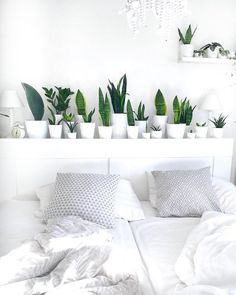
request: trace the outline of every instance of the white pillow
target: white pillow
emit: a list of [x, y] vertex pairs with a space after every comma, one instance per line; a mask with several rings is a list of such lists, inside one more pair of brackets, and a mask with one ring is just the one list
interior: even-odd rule
[[[144, 214], [140, 202], [131, 185], [130, 181], [123, 179], [122, 178], [119, 182], [115, 199], [116, 200], [115, 207], [115, 217], [124, 219], [128, 221], [132, 221], [144, 219]], [[48, 206], [53, 194], [54, 190], [54, 183], [40, 187], [36, 191], [37, 196], [40, 200], [40, 209], [45, 210]]]
[[[148, 185], [148, 189], [149, 199], [152, 206], [153, 207], [155, 208], [156, 206], [155, 207], [156, 199], [157, 191], [156, 186], [155, 179], [151, 172], [146, 172], [147, 181]], [[156, 208], [157, 210], [159, 209], [157, 208]]]

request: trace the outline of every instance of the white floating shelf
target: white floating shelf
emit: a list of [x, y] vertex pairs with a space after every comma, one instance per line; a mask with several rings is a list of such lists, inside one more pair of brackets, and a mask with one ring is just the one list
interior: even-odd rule
[[214, 58], [196, 57], [184, 57], [180, 59], [180, 62], [185, 63], [196, 63], [201, 64], [205, 63], [210, 64], [232, 64], [232, 66], [235, 62], [236, 64], [236, 60], [228, 59], [218, 58]]

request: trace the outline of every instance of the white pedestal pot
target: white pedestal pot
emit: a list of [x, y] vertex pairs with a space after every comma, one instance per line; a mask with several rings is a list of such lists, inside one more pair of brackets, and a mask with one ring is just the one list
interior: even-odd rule
[[206, 138], [207, 136], [208, 131], [208, 127], [206, 126], [204, 127], [198, 126], [195, 127], [196, 133], [196, 137], [199, 138]]
[[165, 137], [166, 133], [166, 126], [168, 118], [168, 116], [163, 116], [155, 115], [153, 118], [153, 124], [155, 127], [160, 126], [162, 131], [162, 137]]
[[180, 51], [181, 57], [193, 57], [194, 49], [193, 45], [191, 44], [181, 44], [180, 47]]
[[49, 125], [49, 130], [50, 138], [55, 139], [60, 139], [62, 136], [62, 125]]
[[47, 121], [37, 121], [34, 120], [30, 121], [25, 121], [26, 128], [27, 132], [29, 138], [47, 138], [48, 136], [48, 126]]
[[80, 130], [80, 125], [79, 127], [80, 123], [85, 122], [83, 120], [83, 116], [81, 115], [76, 115], [75, 117], [75, 121], [79, 123], [78, 124], [76, 127], [77, 135], [78, 138], [81, 137]]
[[116, 113], [112, 114], [112, 125], [113, 129], [112, 136], [114, 138], [120, 139], [118, 138], [126, 138], [127, 136], [127, 115], [122, 113]]
[[187, 124], [167, 124], [167, 130], [168, 138], [174, 138], [178, 139], [179, 138], [183, 138], [185, 133], [186, 125]]
[[139, 127], [137, 126], [127, 126], [127, 134], [129, 139], [137, 139], [138, 137], [139, 131]]
[[92, 123], [86, 123], [82, 122], [84, 123], [80, 123], [80, 128], [81, 138], [86, 139], [90, 139], [94, 138], [95, 128], [95, 123], [91, 122]]
[[112, 135], [112, 128], [113, 130], [112, 126], [99, 126], [98, 129], [99, 134], [99, 138], [104, 139], [111, 139]]
[[159, 139], [162, 138], [162, 130], [160, 131], [156, 131], [152, 130], [151, 133], [151, 138], [155, 139]]
[[139, 127], [138, 136], [140, 138], [142, 138], [142, 133], [145, 133], [146, 131], [147, 125], [147, 121], [135, 121], [135, 125]]
[[212, 128], [212, 137], [215, 138], [222, 138], [223, 136], [223, 130], [224, 132], [223, 128]]
[[77, 132], [71, 132], [73, 133], [69, 132], [68, 133], [67, 135], [68, 139], [76, 139], [77, 135]]

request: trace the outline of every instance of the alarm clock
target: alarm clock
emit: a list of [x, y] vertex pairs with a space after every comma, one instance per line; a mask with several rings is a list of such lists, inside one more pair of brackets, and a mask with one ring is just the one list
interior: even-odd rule
[[15, 122], [15, 123], [12, 129], [11, 134], [13, 138], [24, 138], [25, 136], [25, 129], [23, 125], [19, 122]]

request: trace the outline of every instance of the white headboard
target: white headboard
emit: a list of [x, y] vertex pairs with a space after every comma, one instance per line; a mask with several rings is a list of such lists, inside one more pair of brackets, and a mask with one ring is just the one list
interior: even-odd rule
[[142, 199], [147, 199], [147, 184], [145, 171], [150, 171], [154, 169], [179, 169], [200, 168], [206, 166], [210, 166], [212, 171], [212, 175], [224, 178], [230, 181], [231, 175], [231, 166], [233, 150], [233, 139], [195, 139], [197, 140], [184, 139], [176, 140], [172, 139], [150, 140], [144, 140], [140, 139], [136, 140], [103, 140], [97, 139], [89, 140], [85, 140], [19, 139], [0, 139], [0, 191], [1, 199], [8, 199], [19, 194], [34, 194], [36, 188], [54, 181], [57, 172], [78, 172], [113, 173], [119, 174], [125, 178], [130, 179], [138, 196]]

